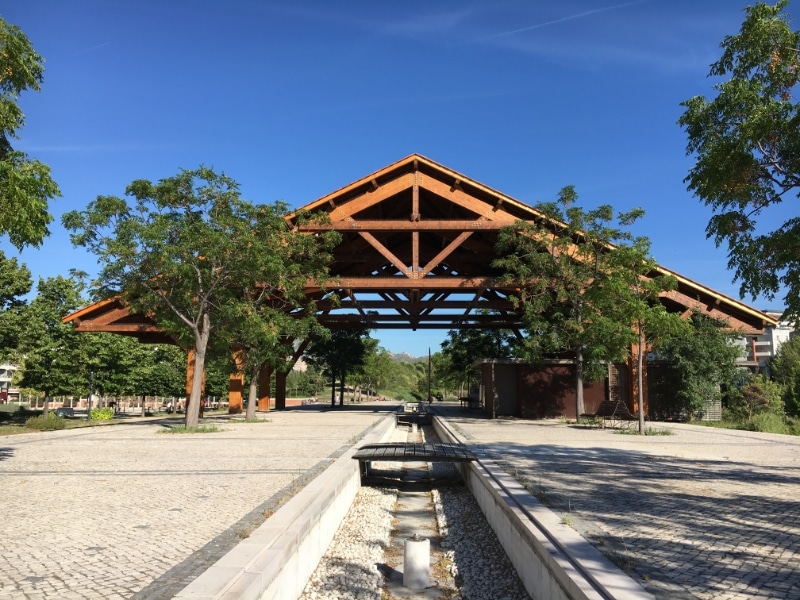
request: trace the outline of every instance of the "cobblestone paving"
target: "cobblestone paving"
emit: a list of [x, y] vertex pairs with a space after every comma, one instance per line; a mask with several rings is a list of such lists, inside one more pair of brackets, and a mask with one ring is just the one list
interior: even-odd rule
[[0, 437], [0, 501], [4, 510], [0, 525], [0, 599], [90, 599], [169, 598], [241, 540], [284, 495], [326, 466], [381, 416], [379, 412], [346, 410], [326, 411], [322, 408], [269, 413], [264, 424], [233, 423], [221, 418], [219, 432], [187, 435], [157, 435], [163, 426], [151, 420], [99, 427]]
[[761, 598], [800, 599], [800, 439], [795, 437], [716, 429], [680, 424], [647, 424], [652, 428], [672, 431], [672, 436], [622, 435], [611, 430], [581, 428], [553, 421], [487, 420], [470, 417], [457, 410], [441, 410], [462, 435], [526, 483], [534, 493], [658, 598], [731, 600]]

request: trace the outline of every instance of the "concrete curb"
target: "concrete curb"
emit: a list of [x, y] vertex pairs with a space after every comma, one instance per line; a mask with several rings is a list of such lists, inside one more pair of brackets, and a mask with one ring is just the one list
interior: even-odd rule
[[[360, 487], [359, 462], [351, 458], [357, 448], [353, 447], [343, 454], [327, 469], [288, 501], [249, 536], [174, 597], [180, 599], [205, 600], [219, 600], [294, 599], [300, 596], [308, 580], [330, 544], [340, 524], [346, 515]], [[395, 416], [392, 412], [375, 425], [358, 445], [386, 441], [395, 427]]]
[[[505, 473], [490, 459], [480, 458], [475, 462], [456, 465], [492, 528], [498, 537], [528, 592], [532, 597], [565, 600], [594, 600], [603, 599], [626, 600], [651, 600], [655, 598], [612, 563], [573, 529], [563, 524], [557, 515], [544, 506], [517, 481]], [[443, 441], [465, 443], [461, 436], [440, 417], [434, 417], [434, 430]], [[482, 454], [479, 447], [466, 444], [478, 457]]]

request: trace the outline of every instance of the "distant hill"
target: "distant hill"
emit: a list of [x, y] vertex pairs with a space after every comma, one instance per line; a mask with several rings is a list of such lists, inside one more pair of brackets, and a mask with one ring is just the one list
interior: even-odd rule
[[403, 352], [404, 353], [391, 353], [392, 359], [398, 362], [418, 362], [423, 360], [427, 360], [427, 356], [419, 357], [413, 357], [407, 353]]

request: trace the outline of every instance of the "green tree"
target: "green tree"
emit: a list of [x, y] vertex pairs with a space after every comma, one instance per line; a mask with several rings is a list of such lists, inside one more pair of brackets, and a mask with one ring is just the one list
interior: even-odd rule
[[668, 393], [676, 402], [669, 410], [671, 416], [682, 416], [691, 417], [706, 410], [707, 404], [721, 400], [724, 386], [730, 385], [734, 380], [737, 370], [736, 360], [741, 355], [742, 349], [734, 341], [742, 335], [729, 329], [726, 323], [694, 310], [688, 322], [693, 327], [690, 334], [663, 338], [654, 348], [656, 357], [667, 362], [668, 382]]
[[[304, 234], [287, 231], [286, 222], [273, 216], [286, 207], [255, 206], [241, 199], [237, 182], [204, 166], [192, 171], [187, 170], [154, 184], [146, 180], [136, 180], [125, 191], [135, 201], [131, 207], [125, 199], [100, 195], [84, 212], [73, 211], [62, 216], [65, 227], [73, 232], [72, 243], [89, 248], [97, 257], [102, 266], [97, 293], [102, 297], [120, 296], [134, 311], [151, 315], [163, 330], [174, 335], [180, 346], [194, 351], [195, 369], [186, 415], [186, 426], [196, 426], [199, 417], [203, 372], [212, 331], [218, 336], [220, 344], [236, 337], [224, 328], [231, 327], [228, 308], [242, 305], [244, 285], [255, 294], [261, 286], [277, 296], [276, 303], [285, 294], [282, 308], [289, 308], [299, 281], [306, 282], [305, 266], [308, 256], [297, 252], [297, 244], [272, 244], [272, 236], [290, 242]], [[314, 241], [326, 238], [310, 237], [303, 240], [307, 253], [314, 254]]]
[[746, 17], [738, 34], [725, 37], [721, 44], [723, 56], [711, 66], [709, 76], [725, 79], [715, 85], [716, 97], [710, 101], [699, 95], [682, 103], [686, 109], [679, 121], [688, 136], [687, 153], [696, 155], [696, 162], [686, 179], [689, 190], [714, 211], [706, 232], [719, 245], [727, 243], [729, 265], [742, 285], [739, 293], [772, 298], [784, 285], [787, 292], [785, 297], [786, 317], [800, 318], [800, 256], [796, 251], [800, 237], [800, 219], [791, 216], [773, 230], [765, 233], [758, 221], [769, 212], [778, 217], [785, 197], [798, 194], [800, 183], [800, 110], [794, 94], [800, 75], [800, 32], [791, 30], [784, 0], [771, 5], [760, 2], [745, 9]]
[[779, 383], [769, 379], [762, 374], [757, 374], [750, 377], [746, 384], [735, 390], [729, 402], [731, 412], [751, 430], [778, 433], [786, 433], [784, 403], [783, 399], [784, 391], [783, 386]]
[[800, 337], [792, 337], [781, 345], [776, 354], [770, 362], [770, 370], [774, 379], [784, 387], [784, 400], [786, 413], [792, 416], [800, 416]]
[[639, 209], [615, 217], [612, 206], [604, 205], [588, 212], [572, 204], [578, 199], [574, 187], [568, 186], [560, 190], [558, 202], [544, 203], [536, 206], [543, 218], [534, 222], [519, 222], [512, 226], [501, 229], [497, 244], [498, 257], [493, 264], [507, 273], [500, 280], [520, 290], [511, 298], [520, 311], [527, 334], [521, 346], [526, 359], [534, 364], [549, 356], [568, 356], [575, 360], [576, 416], [584, 413], [583, 381], [601, 378], [606, 372], [601, 368], [605, 361], [621, 360], [632, 341], [630, 324], [609, 318], [604, 310], [615, 302], [607, 282], [613, 273], [609, 259], [611, 246], [632, 238], [625, 229], [644, 213]]
[[388, 372], [392, 367], [392, 363], [391, 356], [388, 351], [378, 345], [379, 340], [369, 337], [365, 339], [365, 358], [363, 363], [359, 368], [354, 371], [352, 379], [356, 381], [359, 389], [359, 394], [364, 390], [368, 396], [374, 393], [381, 381], [386, 381]]
[[[298, 234], [288, 229], [284, 220], [288, 207], [281, 202], [271, 206], [260, 206], [252, 236], [259, 241], [248, 246], [255, 252], [247, 258], [251, 272], [260, 274], [258, 279], [241, 281], [241, 293], [220, 308], [223, 335], [218, 336], [217, 345], [223, 353], [232, 348], [237, 350], [237, 367], [245, 369], [249, 375], [247, 418], [254, 419], [257, 405], [259, 371], [265, 366], [287, 373], [292, 369], [295, 340], [306, 340], [320, 333], [322, 328], [317, 322], [315, 303], [306, 297], [304, 289], [308, 280], [325, 281], [328, 275], [328, 264], [332, 261], [331, 251], [340, 238], [337, 232], [329, 232], [315, 236]], [[310, 215], [298, 214], [298, 222], [306, 222]]]
[[324, 371], [331, 381], [331, 405], [336, 406], [335, 387], [337, 379], [340, 383], [340, 389], [339, 406], [344, 404], [344, 389], [347, 376], [362, 367], [367, 357], [369, 331], [362, 329], [343, 329], [331, 331], [329, 335], [325, 336], [318, 335], [311, 343], [305, 352], [305, 359], [307, 363]]
[[0, 251], [0, 360], [17, 360], [19, 356], [18, 348], [22, 322], [22, 315], [27, 305], [24, 296], [29, 293], [32, 287], [31, 275], [29, 270], [24, 264], [20, 266], [15, 258], [9, 259]]
[[518, 341], [510, 331], [498, 329], [461, 329], [448, 331], [447, 338], [441, 344], [441, 353], [444, 357], [440, 364], [448, 370], [443, 376], [453, 382], [459, 389], [458, 396], [466, 396], [471, 386], [479, 377], [479, 373], [473, 366], [475, 362], [481, 359], [505, 359], [514, 356]]
[[35, 52], [29, 40], [20, 29], [0, 18], [0, 122], [0, 234], [7, 234], [11, 243], [20, 250], [27, 245], [38, 247], [49, 233], [48, 224], [54, 219], [48, 211], [48, 200], [60, 196], [60, 190], [51, 176], [48, 166], [13, 148], [11, 140], [18, 139], [18, 131], [24, 126], [25, 116], [18, 104], [19, 95], [26, 90], [40, 91], [44, 69], [42, 57]]
[[85, 340], [75, 332], [71, 325], [62, 323], [62, 317], [83, 304], [80, 286], [73, 280], [58, 276], [40, 280], [37, 287], [37, 294], [23, 314], [19, 348], [24, 360], [24, 371], [21, 386], [34, 388], [45, 393], [44, 415], [48, 413], [48, 400], [53, 395], [70, 394], [82, 390], [82, 381], [79, 374], [86, 363]]
[[676, 284], [674, 277], [659, 273], [657, 262], [649, 255], [650, 243], [647, 238], [639, 237], [629, 242], [623, 242], [607, 255], [608, 261], [603, 280], [603, 293], [598, 295], [599, 307], [602, 317], [596, 326], [607, 325], [609, 340], [617, 336], [620, 343], [627, 337], [624, 330], [620, 330], [619, 325], [626, 325], [631, 328], [635, 336], [634, 344], [625, 344], [629, 349], [628, 358], [637, 362], [637, 397], [639, 434], [645, 435], [644, 386], [644, 362], [648, 349], [660, 339], [668, 337], [675, 338], [689, 334], [689, 327], [679, 314], [669, 313], [660, 301], [660, 297], [663, 292], [674, 288]]
[[[185, 395], [186, 387], [186, 371], [187, 357], [185, 352], [178, 347], [164, 344], [151, 345], [140, 344], [141, 353], [139, 354], [140, 360], [134, 367], [132, 375], [134, 386], [129, 392], [144, 395], [168, 397], [181, 397]], [[208, 374], [211, 370], [208, 362], [206, 368], [207, 376], [206, 387], [208, 391]]]

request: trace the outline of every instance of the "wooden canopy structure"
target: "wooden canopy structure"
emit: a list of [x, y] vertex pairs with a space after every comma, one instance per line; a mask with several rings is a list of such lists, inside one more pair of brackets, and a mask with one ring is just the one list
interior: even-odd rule
[[[325, 211], [330, 216], [331, 224], [298, 226], [293, 215], [287, 221], [304, 233], [333, 228], [344, 237], [334, 254], [331, 272], [336, 281], [328, 282], [325, 294], [320, 287], [310, 284], [307, 293], [317, 298], [321, 322], [330, 328], [365, 327], [376, 329], [420, 329], [485, 327], [519, 329], [519, 316], [508, 297], [515, 291], [496, 282], [501, 273], [492, 267], [498, 230], [519, 220], [540, 220], [544, 218], [538, 210], [415, 153], [303, 207], [309, 211]], [[678, 287], [661, 299], [670, 311], [686, 312], [696, 308], [727, 321], [731, 327], [753, 335], [774, 322], [768, 315], [662, 267], [658, 271], [676, 276]], [[333, 293], [342, 299], [339, 305], [325, 300]]]
[[[287, 225], [305, 233], [334, 229], [343, 235], [330, 266], [332, 278], [329, 282], [309, 282], [305, 293], [316, 301], [319, 321], [329, 328], [411, 329], [506, 328], [520, 332], [520, 316], [509, 299], [514, 289], [497, 284], [500, 272], [492, 267], [498, 230], [519, 220], [539, 220], [545, 218], [538, 210], [416, 153], [368, 175], [303, 207], [307, 211], [328, 213], [329, 224], [302, 224], [297, 213], [287, 216]], [[730, 327], [752, 336], [777, 323], [768, 315], [660, 266], [657, 272], [674, 275], [679, 283], [676, 290], [665, 293], [661, 300], [670, 311], [688, 314], [696, 309], [728, 322]], [[169, 341], [149, 317], [133, 314], [117, 299], [109, 299], [81, 309], [63, 319], [74, 324], [78, 331], [101, 331], [134, 336], [144, 343]]]

